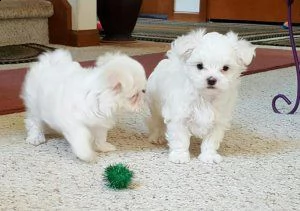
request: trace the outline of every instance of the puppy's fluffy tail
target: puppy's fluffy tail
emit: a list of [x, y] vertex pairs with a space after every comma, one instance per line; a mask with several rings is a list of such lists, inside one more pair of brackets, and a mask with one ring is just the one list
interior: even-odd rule
[[43, 65], [50, 66], [50, 65], [52, 66], [57, 64], [68, 63], [72, 62], [72, 57], [69, 51], [64, 49], [59, 49], [52, 52], [47, 52], [39, 56], [38, 59], [39, 63]]
[[97, 67], [103, 66], [103, 65], [108, 63], [108, 62], [116, 59], [116, 58], [120, 59], [124, 58], [123, 59], [128, 57], [128, 56], [120, 52], [109, 52], [105, 54], [98, 57], [96, 61], [96, 66], [99, 66]]

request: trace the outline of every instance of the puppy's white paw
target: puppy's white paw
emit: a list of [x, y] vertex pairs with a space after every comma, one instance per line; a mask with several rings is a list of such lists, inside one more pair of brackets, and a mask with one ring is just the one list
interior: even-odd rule
[[40, 133], [42, 134], [38, 134], [34, 136], [30, 135], [26, 138], [26, 143], [31, 144], [35, 146], [45, 143], [46, 141], [44, 134]]
[[164, 137], [161, 136], [159, 137], [155, 135], [151, 135], [148, 140], [149, 140], [149, 142], [153, 144], [157, 144], [162, 145], [167, 143], [167, 142]]
[[222, 156], [217, 153], [201, 153], [198, 158], [200, 160], [205, 163], [219, 163], [223, 160]]
[[181, 152], [171, 151], [169, 154], [169, 161], [171, 161], [171, 162], [180, 164], [181, 163], [188, 163], [190, 160], [190, 156], [189, 152], [185, 152], [187, 151]]
[[97, 144], [96, 145], [96, 151], [104, 152], [115, 151], [116, 149], [117, 148], [113, 145], [107, 142], [102, 142]]
[[84, 161], [87, 162], [92, 162], [96, 161], [97, 155], [95, 152], [92, 152], [88, 153], [76, 153], [76, 155], [79, 159]]

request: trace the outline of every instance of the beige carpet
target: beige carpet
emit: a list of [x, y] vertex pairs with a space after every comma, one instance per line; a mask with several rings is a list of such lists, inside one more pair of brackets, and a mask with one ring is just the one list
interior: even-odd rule
[[[225, 139], [221, 146], [220, 152], [224, 157], [224, 161], [217, 165], [203, 164], [195, 158], [199, 152], [200, 140], [193, 139], [191, 144], [192, 160], [187, 164], [176, 165], [168, 161], [168, 150], [166, 146], [160, 147], [147, 143], [147, 130], [142, 119], [149, 114], [146, 108], [141, 114], [120, 116], [120, 123], [109, 133], [109, 140], [118, 147], [118, 151], [107, 153], [100, 153], [97, 164], [87, 164], [76, 159], [66, 141], [58, 137], [49, 137], [48, 143], [35, 147], [24, 143], [25, 134], [23, 122], [24, 113], [0, 116], [0, 210], [231, 210], [299, 210], [300, 206], [300, 110], [294, 115], [279, 115], [272, 112], [271, 105], [272, 96], [280, 92], [289, 95], [293, 101], [295, 94], [295, 72], [291, 71], [273, 71], [243, 77], [239, 101], [234, 117], [232, 129], [226, 133]], [[106, 188], [102, 179], [102, 174], [105, 167], [116, 162], [122, 162], [128, 164], [135, 173], [135, 188], [122, 191], [114, 191]], [[279, 107], [287, 109], [286, 105], [280, 103]]]

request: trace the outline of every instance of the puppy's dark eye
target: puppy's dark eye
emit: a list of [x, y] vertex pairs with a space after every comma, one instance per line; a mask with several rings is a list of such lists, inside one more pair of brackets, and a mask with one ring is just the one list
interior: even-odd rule
[[142, 93], [145, 93], [147, 91], [144, 89], [143, 88]]
[[226, 66], [223, 66], [222, 70], [224, 71], [228, 71], [229, 67], [225, 65]]
[[204, 64], [201, 63], [197, 64], [197, 68], [198, 70], [202, 70], [203, 69], [203, 65]]

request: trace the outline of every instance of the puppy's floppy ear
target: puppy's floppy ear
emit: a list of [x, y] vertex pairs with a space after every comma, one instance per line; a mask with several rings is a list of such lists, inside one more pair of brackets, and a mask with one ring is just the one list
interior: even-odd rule
[[121, 91], [123, 87], [122, 82], [120, 76], [120, 74], [115, 73], [118, 71], [110, 71], [112, 72], [107, 72], [106, 75], [106, 80], [108, 84], [109, 88], [110, 88], [117, 93], [121, 92]]
[[96, 62], [96, 67], [100, 68], [100, 76], [105, 80], [106, 84], [109, 88], [117, 93], [121, 92], [123, 88], [127, 87], [129, 82], [130, 84], [133, 80], [129, 73], [125, 70], [123, 65], [125, 64], [129, 57], [126, 55], [119, 52], [115, 53], [106, 53], [105, 55], [99, 56]]
[[111, 116], [118, 105], [115, 97], [120, 93], [126, 88], [126, 84], [122, 75], [126, 75], [122, 69], [115, 67], [107, 67], [104, 63], [102, 70], [96, 74], [102, 79], [96, 82], [100, 82], [103, 86], [100, 90], [96, 89], [96, 90], [91, 89], [86, 96], [86, 101], [88, 105], [94, 113], [95, 115], [100, 116]]
[[249, 42], [245, 40], [241, 39], [238, 38], [238, 35], [231, 31], [226, 34], [227, 37], [232, 41], [236, 51], [237, 57], [238, 55], [238, 63], [244, 66], [248, 66], [250, 64], [252, 60], [255, 55], [255, 51], [256, 47]]
[[185, 35], [183, 35], [174, 40], [171, 44], [171, 49], [167, 52], [167, 56], [170, 58], [172, 57], [176, 57], [184, 60], [185, 61], [189, 58], [193, 51], [199, 43], [199, 42], [202, 38], [206, 32], [206, 30], [201, 28], [197, 30], [194, 30]]
[[101, 92], [96, 92], [90, 91], [86, 94], [86, 98], [85, 98], [87, 105], [93, 113], [97, 116], [101, 117], [105, 116], [108, 117], [112, 116], [113, 112], [117, 109], [117, 105], [113, 98], [112, 98], [110, 90], [105, 90]]
[[129, 75], [121, 68], [123, 67], [113, 67], [113, 69], [109, 69], [104, 72], [104, 76], [108, 87], [116, 93], [120, 93], [123, 89], [128, 87], [129, 85], [133, 83], [133, 78]]

